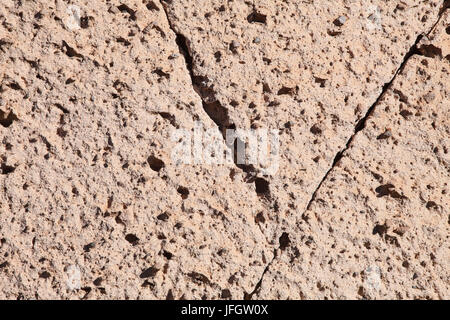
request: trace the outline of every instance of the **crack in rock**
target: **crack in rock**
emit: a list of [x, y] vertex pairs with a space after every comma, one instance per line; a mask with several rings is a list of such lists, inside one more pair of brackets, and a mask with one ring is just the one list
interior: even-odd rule
[[277, 257], [278, 248], [277, 250], [274, 250], [274, 255], [270, 262], [267, 264], [259, 280], [254, 288], [250, 293], [244, 292], [244, 296], [243, 299], [246, 300], [252, 300], [254, 294], [258, 293], [261, 287], [264, 277], [266, 273], [270, 268], [270, 267]]
[[[169, 26], [176, 36], [176, 42], [179, 48], [180, 52], [184, 57], [191, 79], [194, 90], [198, 95], [202, 102], [204, 111], [217, 126], [225, 140], [225, 129], [235, 129], [235, 125], [231, 120], [228, 114], [228, 109], [222, 106], [214, 97], [214, 90], [205, 85], [208, 79], [204, 76], [196, 76], [193, 71], [193, 58], [189, 50], [188, 41], [184, 35], [176, 31], [172, 24], [168, 14], [165, 1], [161, 0]], [[357, 123], [354, 129], [354, 133], [351, 135], [342, 149], [336, 153], [331, 166], [327, 171], [312, 194], [303, 213], [303, 215], [309, 210], [312, 203], [315, 199], [318, 191], [331, 172], [341, 159], [352, 143], [356, 135], [365, 128], [366, 123], [368, 119], [373, 113], [376, 107], [390, 88], [397, 77], [403, 70], [410, 58], [414, 55], [425, 55], [418, 46], [423, 37], [427, 37], [434, 29], [438, 24], [445, 11], [450, 7], [450, 0], [444, 0], [440, 10], [436, 21], [427, 33], [422, 33], [418, 35], [415, 41], [403, 58], [390, 81], [384, 84], [381, 92], [375, 101], [369, 108], [363, 117]], [[244, 292], [244, 300], [251, 300], [256, 293], [258, 293], [261, 288], [264, 277], [276, 259], [280, 250], [283, 250], [280, 236], [280, 247], [274, 250], [274, 256], [264, 269], [256, 285], [250, 293]], [[236, 166], [255, 179], [256, 174], [256, 170], [253, 166], [238, 164], [235, 151], [235, 156], [234, 161]], [[232, 146], [226, 145], [231, 148], [236, 148], [238, 137]]]
[[[228, 110], [224, 107], [215, 99], [213, 90], [202, 84], [208, 80], [203, 76], [196, 76], [193, 71], [193, 58], [189, 50], [188, 41], [184, 35], [176, 31], [171, 22], [164, 0], [160, 0], [170, 28], [176, 37], [176, 43], [180, 52], [183, 56], [185, 61], [186, 67], [189, 73], [194, 91], [196, 92], [200, 99], [204, 110], [208, 116], [217, 126], [223, 137], [226, 146], [233, 149], [233, 161], [236, 167], [247, 173], [245, 180], [248, 184], [254, 182], [257, 194], [270, 201], [270, 197], [269, 182], [262, 178], [256, 178], [257, 170], [253, 165], [241, 164], [238, 160], [237, 150], [239, 144], [245, 143], [236, 136], [234, 143], [230, 145], [226, 138], [226, 129], [236, 129], [235, 125], [231, 120], [228, 114]], [[244, 292], [244, 299], [251, 300], [252, 296], [258, 291], [262, 283], [263, 278], [272, 263], [276, 258], [278, 249], [275, 249], [273, 257], [264, 269], [262, 274], [254, 289], [249, 293]], [[264, 234], [262, 230], [259, 231]]]
[[265, 178], [257, 177], [258, 171], [253, 164], [244, 164], [242, 159], [238, 158], [238, 146], [245, 146], [245, 142], [238, 137], [234, 138], [232, 142], [226, 140], [226, 129], [237, 129], [229, 116], [227, 108], [223, 107], [215, 97], [215, 93], [213, 89], [205, 85], [208, 80], [206, 76], [198, 76], [194, 74], [194, 67], [192, 54], [189, 49], [188, 40], [184, 35], [176, 31], [176, 29], [172, 24], [168, 14], [165, 2], [163, 0], [162, 5], [170, 28], [176, 37], [176, 43], [185, 60], [186, 66], [190, 76], [193, 88], [201, 100], [204, 111], [208, 116], [217, 126], [222, 135], [226, 146], [233, 151], [233, 161], [236, 167], [246, 173], [245, 182], [250, 183], [255, 183], [256, 192], [260, 198], [270, 202], [272, 199], [270, 195], [269, 183]]
[[[359, 120], [354, 129], [354, 132], [345, 145], [344, 148], [335, 155], [332, 165], [321, 180], [317, 187], [314, 191], [311, 198], [308, 203], [306, 208], [303, 213], [303, 216], [309, 209], [323, 183], [342, 157], [345, 152], [350, 146], [356, 135], [360, 131], [364, 129], [368, 118], [373, 114], [375, 108], [384, 96], [385, 94], [392, 85], [398, 75], [402, 72], [410, 58], [414, 55], [424, 55], [424, 53], [420, 50], [418, 46], [422, 38], [427, 36], [434, 30], [444, 13], [450, 6], [450, 0], [445, 0], [439, 12], [437, 20], [426, 34], [422, 33], [416, 39], [414, 43], [405, 55], [400, 65], [397, 69], [390, 81], [384, 84], [382, 91], [375, 101], [367, 111], [365, 115]], [[253, 290], [249, 294], [245, 293], [243, 298], [250, 301], [255, 293], [256, 294], [261, 288], [264, 277], [276, 259], [278, 250], [275, 250], [273, 259], [267, 264], [258, 282]]]
[[325, 174], [314, 191], [308, 203], [304, 213], [309, 210], [312, 203], [315, 199], [317, 193], [323, 183], [342, 157], [345, 152], [347, 151], [358, 132], [364, 129], [368, 119], [373, 113], [376, 107], [392, 85], [398, 75], [402, 72], [408, 61], [413, 55], [425, 55], [423, 51], [417, 46], [423, 38], [428, 36], [433, 30], [441, 18], [446, 9], [450, 8], [450, 1], [445, 0], [436, 22], [430, 30], [425, 34], [419, 34], [414, 43], [405, 55], [400, 65], [397, 69], [390, 81], [383, 85], [382, 91], [375, 101], [367, 111], [363, 117], [359, 120], [354, 129], [354, 132], [341, 150], [336, 153], [331, 166]]

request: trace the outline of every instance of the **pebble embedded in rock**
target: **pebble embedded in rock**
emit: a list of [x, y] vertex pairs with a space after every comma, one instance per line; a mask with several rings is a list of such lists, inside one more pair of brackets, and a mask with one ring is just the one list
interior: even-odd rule
[[240, 43], [238, 41], [234, 40], [233, 40], [230, 45], [230, 49], [233, 51], [235, 51], [240, 47]]
[[344, 24], [347, 20], [348, 19], [344, 16], [339, 16], [339, 17], [335, 19], [333, 23], [337, 26], [339, 26], [339, 27], [344, 25]]

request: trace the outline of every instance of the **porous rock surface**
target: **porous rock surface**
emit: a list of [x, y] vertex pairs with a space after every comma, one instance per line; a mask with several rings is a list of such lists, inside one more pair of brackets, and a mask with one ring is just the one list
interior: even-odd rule
[[450, 15], [445, 14], [433, 32], [418, 43], [418, 53], [410, 57], [367, 121], [364, 128], [354, 138], [340, 160], [321, 186], [309, 210], [305, 212], [306, 219], [285, 227], [290, 241], [290, 246], [281, 251], [271, 264], [265, 275], [257, 298], [299, 299], [304, 298], [353, 299], [449, 299], [450, 285], [449, 263], [450, 259], [449, 237], [450, 225], [449, 175], [450, 169], [449, 139], [450, 129], [450, 82], [450, 35], [448, 31]]
[[[304, 211], [314, 191], [332, 164], [336, 153], [342, 150], [360, 120], [381, 93], [384, 84], [390, 81], [418, 36], [431, 28], [436, 21], [442, 1], [432, 1], [416, 5], [416, 1], [373, 1], [369, 3], [358, 1], [233, 1], [205, 1], [192, 2], [180, 1], [164, 1], [170, 22], [175, 32], [183, 36], [192, 59], [194, 82], [206, 104], [218, 104], [226, 110], [226, 116], [216, 120], [224, 126], [235, 126], [239, 128], [273, 128], [281, 130], [279, 170], [272, 176], [266, 178], [270, 183], [270, 209], [278, 213], [269, 217], [275, 223], [266, 226], [268, 237], [273, 239], [278, 230], [270, 229], [283, 220], [291, 220]], [[345, 17], [346, 21], [342, 26], [334, 20]]]
[[[195, 119], [203, 122], [205, 127], [215, 126], [203, 110], [199, 97], [194, 91], [184, 62], [160, 5], [150, 9], [140, 2], [125, 7], [119, 2], [90, 6], [91, 2], [77, 3], [87, 19], [87, 27], [75, 31], [65, 29], [66, 4], [61, 1], [47, 7], [47, 2], [25, 2], [19, 7], [15, 1], [2, 2], [2, 65], [1, 188], [1, 279], [0, 294], [2, 298], [161, 298], [172, 296], [178, 298], [220, 297], [224, 288], [240, 297], [242, 292], [255, 286], [273, 250], [264, 245], [266, 241], [253, 218], [261, 209], [256, 194], [237, 174], [231, 179], [228, 167], [181, 166], [171, 163], [171, 152], [174, 146], [170, 133], [176, 128], [192, 129]], [[72, 265], [81, 272], [81, 286], [76, 290], [68, 290], [66, 282]]]
[[[449, 18], [446, 1], [291, 1], [137, 1], [3, 1], [0, 6], [0, 299], [101, 299], [260, 298], [271, 299], [330, 298], [449, 298], [449, 108]], [[280, 130], [280, 155], [278, 172], [268, 175], [260, 167], [229, 164], [179, 164], [170, 157], [178, 142], [170, 138], [175, 129], [193, 130], [197, 121], [222, 133], [228, 128], [272, 128]], [[215, 143], [228, 148], [220, 138]]]

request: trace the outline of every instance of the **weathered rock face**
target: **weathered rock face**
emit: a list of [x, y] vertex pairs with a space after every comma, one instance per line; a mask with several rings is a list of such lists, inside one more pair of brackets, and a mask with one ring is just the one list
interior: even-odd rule
[[[74, 1], [71, 5], [59, 0], [51, 4], [41, 0], [21, 2], [6, 0], [0, 4], [0, 298], [14, 299], [83, 298], [95, 299], [264, 298], [449, 298], [449, 158], [448, 154], [450, 41], [448, 1], [370, 1], [370, 5], [351, 0], [290, 2], [200, 1]], [[279, 170], [266, 175], [263, 166], [177, 162], [172, 152], [181, 145], [173, 132], [191, 132], [199, 123], [217, 133], [217, 140], [203, 142], [203, 148], [213, 145], [224, 151], [229, 150], [222, 136], [226, 129], [280, 129]], [[190, 150], [190, 142], [180, 149]]]
[[[277, 211], [267, 229], [273, 228], [281, 220], [292, 221], [305, 210], [313, 192], [331, 166], [337, 153], [343, 149], [358, 123], [377, 99], [386, 83], [390, 81], [419, 35], [430, 30], [436, 20], [442, 1], [433, 1], [426, 3], [387, 1], [373, 1], [369, 4], [359, 1], [305, 1], [301, 2], [231, 1], [225, 4], [221, 1], [164, 1], [173, 30], [184, 37], [191, 58], [195, 85], [206, 103], [216, 102], [226, 109], [228, 117], [223, 125], [233, 124], [239, 128], [267, 127], [279, 129], [281, 150], [279, 169], [275, 175], [269, 177], [271, 198], [270, 209]], [[273, 239], [279, 231], [272, 229], [267, 231], [268, 237]]]
[[446, 29], [450, 22], [450, 14], [445, 14], [433, 32], [418, 45], [418, 54], [411, 57], [368, 119], [365, 128], [356, 135], [346, 152], [321, 186], [309, 210], [305, 213], [306, 221], [298, 220], [295, 225], [286, 226], [290, 241], [290, 247], [280, 253], [272, 263], [262, 282], [258, 298], [305, 298], [356, 299], [360, 298], [381, 299], [443, 299], [449, 297], [449, 271], [450, 251], [448, 244], [450, 218], [449, 185], [449, 151], [450, 115], [449, 55], [450, 36]]
[[[1, 156], [0, 230], [1, 248], [0, 298], [49, 298], [81, 297], [96, 298], [163, 298], [167, 296], [193, 298], [219, 298], [223, 289], [228, 289], [235, 298], [255, 286], [273, 252], [254, 220], [257, 213], [263, 210], [256, 194], [238, 171], [230, 178], [230, 168], [223, 166], [185, 166], [172, 163], [171, 154], [176, 142], [171, 140], [171, 132], [177, 128], [192, 129], [197, 119], [206, 127], [215, 127], [203, 109], [198, 95], [194, 92], [186, 66], [161, 6], [149, 7], [141, 3], [79, 4], [83, 22], [78, 30], [69, 28], [66, 21], [71, 16], [63, 2], [49, 8], [45, 2], [25, 2], [21, 7], [12, 2], [2, 2], [1, 107], [3, 119], [0, 126]], [[66, 290], [67, 269], [81, 272], [81, 290]]]

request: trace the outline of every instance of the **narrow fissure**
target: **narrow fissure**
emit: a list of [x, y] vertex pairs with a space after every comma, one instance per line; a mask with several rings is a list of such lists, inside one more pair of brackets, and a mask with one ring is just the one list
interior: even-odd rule
[[275, 261], [278, 255], [278, 252], [286, 250], [290, 245], [291, 241], [289, 237], [289, 233], [283, 232], [281, 236], [280, 236], [278, 240], [279, 242], [279, 248], [274, 250], [273, 258], [271, 260], [266, 266], [259, 280], [252, 291], [250, 293], [244, 292], [244, 300], [251, 300], [254, 294], [258, 293], [259, 292], [262, 285], [262, 282], [265, 275], [274, 261]]
[[260, 289], [262, 284], [263, 279], [266, 273], [269, 269], [272, 264], [275, 260], [277, 256], [277, 253], [278, 249], [274, 250], [274, 255], [270, 262], [267, 264], [259, 280], [255, 286], [255, 287], [250, 293], [244, 292], [244, 296], [243, 299], [246, 300], [252, 300], [253, 295], [257, 293]]
[[[190, 75], [193, 88], [198, 95], [202, 103], [203, 108], [206, 113], [213, 121], [215, 123], [222, 134], [226, 145], [234, 150], [234, 157], [233, 161], [236, 166], [244, 172], [247, 173], [246, 182], [254, 182], [257, 194], [265, 199], [270, 200], [270, 192], [269, 183], [266, 179], [260, 178], [256, 178], [256, 168], [252, 165], [248, 165], [239, 163], [237, 153], [237, 149], [238, 143], [244, 143], [237, 137], [232, 145], [227, 144], [225, 133], [227, 129], [235, 129], [235, 125], [230, 120], [228, 116], [228, 110], [221, 105], [218, 101], [207, 103], [203, 97], [202, 94], [199, 83], [202, 81], [201, 77], [195, 77], [193, 70], [193, 58], [190, 53], [185, 36], [176, 32], [175, 28], [172, 25], [165, 5], [162, 2], [162, 4], [169, 26], [176, 37], [176, 43], [179, 49], [180, 54], [182, 54], [185, 60], [186, 66]], [[277, 253], [280, 248], [274, 249], [274, 255], [270, 262], [266, 266], [261, 276], [254, 289], [249, 293], [244, 292], [244, 300], [251, 300], [254, 294], [258, 292], [261, 286], [265, 273], [269, 270], [270, 266], [277, 257]]]
[[228, 109], [222, 106], [219, 101], [215, 100], [207, 103], [208, 97], [213, 96], [213, 91], [209, 88], [205, 87], [202, 83], [205, 79], [205, 77], [195, 75], [193, 71], [193, 58], [190, 53], [186, 37], [183, 34], [177, 33], [175, 29], [172, 25], [166, 8], [164, 4], [162, 4], [169, 25], [176, 37], [176, 43], [179, 49], [180, 54], [182, 54], [185, 60], [186, 66], [188, 70], [194, 90], [198, 95], [201, 101], [204, 110], [208, 116], [217, 126], [223, 137], [227, 147], [233, 150], [234, 157], [233, 161], [236, 167], [240, 169], [247, 174], [246, 180], [249, 184], [255, 182], [255, 187], [258, 189], [257, 194], [266, 198], [269, 199], [269, 187], [267, 186], [266, 191], [262, 192], [258, 192], [261, 180], [264, 180], [263, 183], [268, 185], [269, 182], [262, 178], [256, 178], [256, 168], [252, 165], [242, 164], [237, 157], [237, 145], [244, 142], [237, 137], [231, 145], [226, 142], [226, 129], [236, 129], [235, 125], [231, 120], [228, 114]]
[[375, 108], [379, 103], [392, 85], [398, 75], [402, 72], [408, 61], [413, 55], [424, 55], [424, 53], [419, 50], [418, 45], [423, 37], [427, 37], [433, 30], [439, 21], [442, 15], [449, 6], [450, 8], [450, 1], [445, 1], [440, 11], [437, 21], [433, 25], [431, 29], [425, 34], [419, 34], [414, 43], [409, 50], [405, 55], [399, 67], [394, 74], [390, 81], [383, 85], [382, 91], [375, 101], [370, 107], [365, 114], [357, 123], [355, 127], [354, 132], [351, 136], [347, 141], [343, 149], [337, 152], [334, 158], [331, 166], [325, 174], [314, 191], [311, 198], [308, 203], [305, 212], [309, 209], [312, 203], [315, 199], [317, 192], [320, 188], [322, 184], [327, 178], [329, 174], [334, 168], [340, 160], [345, 152], [350, 146], [358, 132], [364, 129], [367, 121], [369, 117], [373, 114]]
[[317, 193], [328, 176], [341, 159], [346, 150], [350, 147], [351, 144], [358, 132], [364, 129], [367, 121], [374, 111], [375, 108], [382, 99], [396, 78], [398, 74], [402, 71], [410, 57], [415, 54], [419, 54], [417, 46], [424, 34], [420, 34], [413, 45], [404, 57], [402, 62], [397, 70], [391, 80], [383, 85], [382, 91], [373, 104], [369, 108], [365, 114], [357, 123], [354, 129], [354, 132], [347, 141], [345, 145], [341, 150], [337, 152], [333, 160], [331, 167], [327, 171], [323, 177], [314, 191], [306, 207], [305, 212], [309, 210], [312, 203], [315, 199]]

